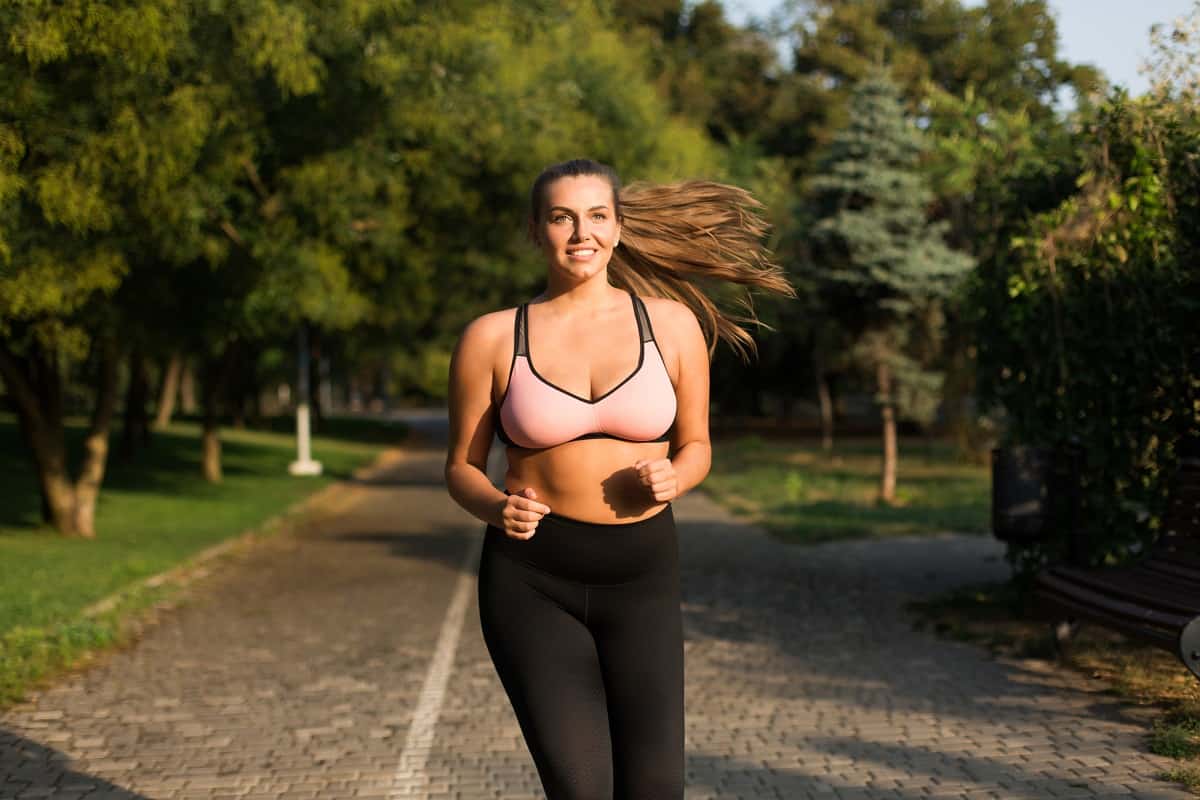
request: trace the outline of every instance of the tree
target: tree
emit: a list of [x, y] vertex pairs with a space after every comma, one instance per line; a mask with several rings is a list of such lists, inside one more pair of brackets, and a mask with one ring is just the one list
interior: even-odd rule
[[1200, 100], [1200, 0], [1196, 1], [1188, 14], [1182, 15], [1168, 24], [1157, 24], [1151, 27], [1151, 44], [1153, 53], [1141, 66], [1140, 71], [1151, 79], [1151, 91], [1163, 99], [1194, 107]]
[[[7, 45], [0, 55], [0, 244], [0, 373], [15, 401], [18, 417], [39, 477], [44, 519], [66, 535], [94, 536], [94, 510], [107, 463], [109, 431], [116, 404], [121, 317], [108, 301], [133, 266], [127, 254], [132, 232], [129, 196], [140, 180], [170, 183], [179, 151], [194, 142], [186, 133], [191, 109], [184, 92], [174, 95], [165, 81], [172, 56], [186, 39], [186, 21], [173, 0], [147, 0], [119, 10], [106, 3], [83, 0], [66, 8], [27, 4], [6, 8], [0, 16], [0, 35]], [[94, 402], [79, 470], [73, 474], [64, 439], [64, 377], [79, 360], [89, 366]]]
[[796, 72], [816, 76], [829, 92], [844, 97], [848, 89], [882, 63], [888, 64], [890, 74], [913, 106], [925, 93], [925, 85], [930, 82], [956, 95], [970, 87], [992, 107], [1014, 110], [1023, 108], [1034, 117], [1052, 116], [1060, 90], [1073, 89], [1081, 102], [1103, 87], [1103, 77], [1093, 66], [1073, 65], [1059, 57], [1057, 25], [1046, 0], [991, 0], [968, 7], [958, 0], [809, 0], [792, 24]]
[[850, 335], [852, 359], [874, 378], [883, 426], [884, 464], [878, 499], [889, 504], [895, 501], [896, 413], [928, 423], [936, 408], [942, 377], [932, 368], [942, 340], [943, 303], [973, 263], [966, 255], [949, 249], [944, 241], [945, 223], [931, 223], [927, 216], [932, 193], [918, 163], [925, 146], [919, 132], [903, 114], [899, 90], [881, 70], [867, 77], [854, 88], [849, 103], [849, 124], [833, 138], [807, 188], [813, 219], [811, 261], [800, 268], [826, 304], [827, 312]]
[[[204, 399], [203, 476], [220, 479], [218, 421], [226, 394], [253, 382], [244, 369], [267, 344], [290, 342], [298, 325], [311, 326], [324, 343], [342, 337], [342, 351], [363, 353], [389, 370], [399, 361], [424, 366], [411, 372], [435, 395], [453, 339], [465, 321], [531, 287], [536, 259], [522, 238], [528, 184], [545, 163], [587, 152], [614, 163], [630, 177], [663, 178], [711, 173], [715, 150], [700, 128], [672, 115], [646, 76], [645, 54], [617, 36], [602, 8], [583, 2], [547, 15], [544, 3], [527, 0], [414, 4], [383, 0], [278, 3], [273, 0], [148, 0], [122, 5], [82, 0], [72, 4], [10, 4], [0, 11], [0, 35], [9, 46], [0, 56], [0, 374], [15, 404], [41, 480], [46, 519], [64, 533], [94, 534], [91, 516], [102, 481], [123, 349], [137, 366], [144, 350], [163, 360], [179, 353], [195, 364]], [[93, 429], [78, 480], [68, 473], [60, 398], [69, 367], [85, 359], [96, 380]], [[147, 391], [138, 367], [128, 396], [135, 407]]]
[[1068, 531], [1056, 530], [1040, 541], [1010, 544], [1009, 557], [1022, 572], [1070, 555], [1100, 563], [1137, 558], [1160, 531], [1168, 482], [1178, 462], [1180, 440], [1200, 432], [1200, 277], [1195, 266], [1200, 249], [1200, 180], [1193, 164], [1200, 145], [1200, 116], [1195, 109], [1152, 94], [1133, 100], [1120, 90], [1090, 112], [1073, 141], [1081, 157], [1071, 192], [1053, 207], [1033, 216], [1011, 240], [1011, 257], [983, 265], [971, 276], [969, 312], [978, 344], [978, 391], [981, 408], [1004, 411], [1002, 443], [1082, 450], [1084, 468], [1079, 476], [1078, 530], [1087, 530], [1077, 549], [1069, 547]]

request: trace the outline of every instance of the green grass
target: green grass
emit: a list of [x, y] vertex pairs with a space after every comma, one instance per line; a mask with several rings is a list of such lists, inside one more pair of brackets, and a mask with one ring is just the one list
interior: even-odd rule
[[[22, 686], [67, 664], [90, 649], [121, 641], [121, 611], [89, 619], [81, 614], [88, 606], [147, 577], [176, 566], [208, 546], [254, 528], [330, 482], [345, 478], [388, 446], [398, 444], [406, 435], [403, 425], [359, 420], [326, 420], [320, 436], [314, 437], [313, 452], [324, 468], [324, 475], [297, 479], [286, 472], [296, 450], [287, 420], [276, 420], [265, 430], [221, 430], [224, 481], [211, 485], [200, 477], [200, 426], [194, 422], [181, 421], [154, 435], [151, 445], [127, 462], [116, 458], [116, 436], [97, 509], [95, 539], [67, 538], [42, 525], [36, 479], [13, 416], [0, 414], [0, 706], [18, 697]], [[72, 420], [67, 431], [69, 452], [77, 458], [84, 431], [83, 420]], [[165, 589], [131, 594], [125, 611], [152, 603]]]
[[735, 513], [748, 517], [786, 541], [815, 542], [856, 537], [882, 537], [951, 531], [985, 533], [989, 530], [990, 468], [960, 460], [949, 442], [901, 439], [900, 443], [895, 506], [875, 505], [882, 464], [882, 443], [876, 439], [839, 440], [828, 457], [815, 442], [790, 440], [769, 441], [753, 435], [714, 442], [712, 470], [703, 485], [708, 494]]
[[1200, 756], [1200, 720], [1192, 716], [1175, 720], [1162, 720], [1156, 723], [1150, 739], [1150, 750], [1157, 754], [1177, 759], [1188, 759]]
[[1182, 784], [1194, 794], [1200, 794], [1200, 768], [1193, 766], [1181, 766], [1165, 771], [1160, 777], [1164, 780], [1176, 782]]

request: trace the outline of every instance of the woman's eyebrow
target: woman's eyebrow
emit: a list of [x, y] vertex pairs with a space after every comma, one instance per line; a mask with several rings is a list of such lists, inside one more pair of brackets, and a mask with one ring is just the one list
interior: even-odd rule
[[[552, 206], [549, 211], [561, 210], [570, 213], [574, 213], [574, 210], [561, 206]], [[609, 209], [607, 205], [597, 205], [599, 206], [594, 206], [588, 209], [588, 211], [605, 210]]]

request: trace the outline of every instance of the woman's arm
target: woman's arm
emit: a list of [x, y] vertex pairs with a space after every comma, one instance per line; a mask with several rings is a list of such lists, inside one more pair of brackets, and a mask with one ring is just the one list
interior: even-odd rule
[[449, 418], [449, 438], [445, 468], [445, 480], [449, 494], [463, 508], [486, 523], [503, 528], [502, 512], [506, 503], [507, 495], [495, 487], [486, 473], [488, 457], [493, 435], [492, 401], [491, 394], [498, 331], [512, 331], [511, 316], [505, 328], [505, 312], [493, 312], [473, 320], [464, 330], [453, 352], [449, 370], [448, 414]]
[[709, 401], [710, 367], [708, 350], [699, 322], [690, 307], [677, 301], [669, 301], [665, 306], [670, 309], [669, 328], [672, 340], [676, 345], [678, 372], [676, 388], [677, 412], [671, 444], [673, 454], [670, 458], [677, 477], [676, 497], [701, 484], [711, 468], [711, 447], [709, 435]]

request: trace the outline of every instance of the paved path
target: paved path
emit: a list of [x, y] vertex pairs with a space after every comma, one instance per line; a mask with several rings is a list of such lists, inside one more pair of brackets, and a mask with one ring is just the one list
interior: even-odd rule
[[[472, 572], [483, 525], [450, 502], [442, 484], [440, 428], [430, 423], [432, 449], [411, 451], [383, 471], [334, 492], [323, 511], [294, 533], [269, 540], [193, 586], [189, 603], [167, 613], [136, 647], [111, 655], [0, 716], [0, 799], [38, 797], [132, 800], [136, 798], [540, 798], [536, 776], [480, 636]], [[684, 563], [688, 798], [986, 798], [1131, 797], [1164, 800], [1191, 796], [1153, 777], [1171, 764], [1145, 752], [1145, 732], [1101, 688], [1034, 662], [995, 661], [976, 648], [916, 632], [901, 608], [904, 599], [968, 580], [1004, 575], [997, 545], [987, 538], [958, 536], [798, 547], [779, 544], [694, 492], [676, 502]]]

